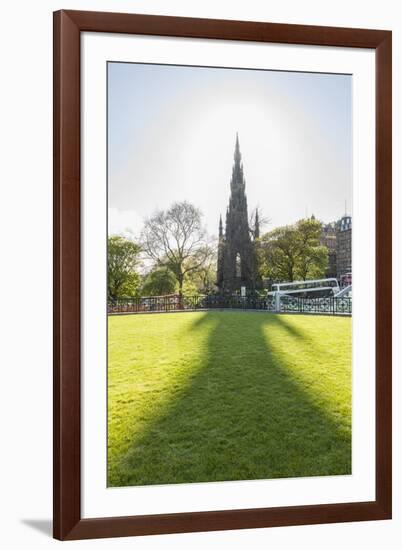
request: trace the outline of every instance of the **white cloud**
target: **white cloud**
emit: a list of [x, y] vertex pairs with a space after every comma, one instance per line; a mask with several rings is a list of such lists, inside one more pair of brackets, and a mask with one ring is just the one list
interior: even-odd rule
[[116, 234], [128, 237], [138, 238], [143, 225], [143, 218], [134, 210], [121, 210], [115, 207], [109, 207], [108, 212], [108, 235]]

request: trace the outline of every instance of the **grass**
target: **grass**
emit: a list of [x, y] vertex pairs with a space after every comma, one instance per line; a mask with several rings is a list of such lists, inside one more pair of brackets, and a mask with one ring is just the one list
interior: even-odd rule
[[227, 311], [117, 316], [109, 317], [108, 418], [108, 486], [142, 485], [288, 477], [351, 474], [351, 318]]

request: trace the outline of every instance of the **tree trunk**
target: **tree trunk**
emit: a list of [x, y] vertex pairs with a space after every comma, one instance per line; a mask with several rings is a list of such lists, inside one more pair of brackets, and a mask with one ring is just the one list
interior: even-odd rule
[[181, 273], [178, 278], [179, 288], [179, 308], [182, 309], [183, 307], [183, 287], [184, 277]]
[[184, 277], [182, 275], [178, 277], [179, 289], [179, 296], [182, 297], [183, 293], [183, 282]]

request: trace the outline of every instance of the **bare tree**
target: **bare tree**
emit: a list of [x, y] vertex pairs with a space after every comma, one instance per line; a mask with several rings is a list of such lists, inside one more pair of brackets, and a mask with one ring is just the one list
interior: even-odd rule
[[[259, 207], [255, 207], [249, 214], [249, 228], [252, 238], [258, 238], [261, 234], [261, 230], [271, 223], [271, 219], [264, 215]], [[256, 225], [257, 227], [257, 235], [256, 232]]]
[[211, 252], [206, 232], [202, 224], [202, 215], [200, 210], [187, 202], [179, 202], [173, 204], [168, 210], [157, 212], [145, 222], [141, 238], [143, 249], [149, 258], [159, 266], [168, 267], [176, 276], [179, 286], [179, 292], [182, 296], [185, 275], [201, 268], [210, 256]]

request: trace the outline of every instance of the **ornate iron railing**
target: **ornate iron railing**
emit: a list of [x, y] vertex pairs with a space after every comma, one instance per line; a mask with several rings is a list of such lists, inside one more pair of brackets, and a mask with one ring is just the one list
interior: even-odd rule
[[272, 296], [265, 297], [251, 296], [242, 297], [237, 295], [225, 296], [206, 295], [203, 301], [203, 305], [205, 309], [250, 309], [274, 311], [275, 309], [275, 301]]
[[179, 295], [168, 295], [164, 296], [137, 297], [133, 298], [124, 298], [113, 300], [109, 300], [108, 305], [108, 313], [140, 313], [163, 312], [186, 310], [188, 309], [193, 310], [200, 309], [203, 296], [180, 297]]
[[167, 296], [159, 296], [143, 297], [112, 300], [108, 301], [108, 313], [112, 314], [123, 313], [142, 313], [203, 310], [224, 309], [261, 310], [282, 313], [328, 314], [333, 315], [352, 315], [352, 299], [346, 297], [304, 298], [281, 295], [277, 301], [273, 295], [263, 297], [253, 296], [244, 297], [235, 295], [228, 296], [210, 295], [201, 295], [189, 296], [169, 295]]
[[281, 296], [280, 301], [280, 312], [289, 313], [303, 313], [322, 314], [345, 315], [352, 315], [352, 298], [344, 297], [339, 298], [335, 297], [307, 298], [285, 296]]

